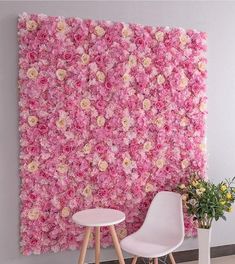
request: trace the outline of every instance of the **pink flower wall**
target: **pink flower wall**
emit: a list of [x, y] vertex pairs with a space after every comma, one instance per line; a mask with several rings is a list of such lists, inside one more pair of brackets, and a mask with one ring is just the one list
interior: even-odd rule
[[[108, 207], [123, 210], [126, 215], [126, 222], [117, 226], [118, 236], [122, 238], [136, 230], [141, 224], [152, 198], [158, 191], [174, 189], [177, 184], [187, 181], [190, 173], [196, 171], [203, 177], [205, 173], [205, 117], [206, 111], [205, 80], [206, 76], [205, 41], [206, 33], [178, 28], [156, 27], [102, 21], [84, 20], [75, 18], [52, 17], [44, 15], [29, 15], [24, 13], [20, 16], [18, 25], [19, 37], [20, 139], [21, 209], [21, 248], [24, 255], [37, 254], [50, 251], [56, 252], [68, 249], [79, 249], [83, 236], [83, 229], [72, 222], [72, 214], [85, 208], [100, 207]], [[105, 248], [113, 243], [105, 228], [102, 233], [102, 244]], [[194, 236], [194, 229], [189, 218], [185, 217], [186, 233]], [[89, 244], [93, 247], [93, 237]]]

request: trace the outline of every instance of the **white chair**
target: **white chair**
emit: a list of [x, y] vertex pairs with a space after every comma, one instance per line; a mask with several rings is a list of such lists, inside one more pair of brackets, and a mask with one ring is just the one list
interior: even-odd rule
[[184, 239], [184, 225], [182, 203], [181, 194], [166, 191], [162, 191], [157, 194], [154, 198], [149, 208], [144, 222], [140, 229], [134, 233], [128, 236], [121, 241], [121, 245], [122, 249], [134, 256], [132, 264], [136, 263], [138, 257], [155, 258], [155, 264], [159, 263], [158, 262], [158, 258], [169, 254], [170, 259], [172, 264], [176, 263], [173, 257], [172, 253], [175, 249], [181, 245]]

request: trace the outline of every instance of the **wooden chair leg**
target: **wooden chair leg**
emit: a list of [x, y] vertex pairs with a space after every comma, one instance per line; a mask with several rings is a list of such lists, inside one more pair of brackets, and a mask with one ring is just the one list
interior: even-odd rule
[[134, 257], [131, 264], [136, 264], [138, 258], [139, 257], [135, 256]]
[[118, 256], [119, 262], [121, 264], [125, 264], [125, 263], [122, 252], [119, 242], [115, 229], [116, 228], [112, 225], [110, 226], [109, 227], [109, 228], [112, 238], [116, 252], [117, 256]]
[[98, 264], [100, 263], [100, 227], [96, 227], [95, 230], [95, 263]]
[[175, 260], [172, 253], [170, 253], [169, 256], [172, 264], [176, 264]]
[[84, 262], [86, 253], [89, 240], [90, 235], [91, 233], [91, 229], [93, 228], [89, 227], [86, 227], [85, 235], [83, 240], [82, 247], [80, 252], [78, 264], [83, 264]]
[[154, 264], [158, 264], [158, 258], [155, 258], [154, 260]]

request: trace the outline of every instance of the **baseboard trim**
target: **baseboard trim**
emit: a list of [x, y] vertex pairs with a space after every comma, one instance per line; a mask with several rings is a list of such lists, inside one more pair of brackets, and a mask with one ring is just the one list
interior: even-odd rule
[[[192, 261], [198, 260], [198, 249], [193, 249], [195, 250], [188, 250], [184, 251], [174, 252], [173, 255], [177, 263]], [[224, 256], [235, 255], [235, 244], [231, 244], [231, 245], [218, 246], [214, 247], [211, 248], [211, 258], [223, 257]], [[113, 261], [109, 261], [103, 262], [101, 263], [110, 264], [116, 264], [119, 262], [115, 260]], [[125, 259], [125, 263], [127, 264], [131, 264], [132, 260], [133, 259], [127, 258], [129, 259]], [[138, 259], [137, 264], [140, 264], [149, 263], [145, 261], [146, 262], [141, 261], [141, 259]], [[167, 259], [167, 263], [171, 263], [169, 259]]]
[[[211, 248], [211, 258], [215, 258], [224, 256], [235, 255], [235, 244], [231, 244], [231, 245], [218, 246], [214, 247]], [[198, 249], [194, 249], [196, 250], [190, 250], [184, 251], [174, 252], [174, 255], [176, 262], [184, 262], [198, 260]]]

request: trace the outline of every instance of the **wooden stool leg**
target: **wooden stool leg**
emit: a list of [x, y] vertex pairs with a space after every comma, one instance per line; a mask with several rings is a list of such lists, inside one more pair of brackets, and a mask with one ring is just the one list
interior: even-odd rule
[[139, 257], [135, 256], [134, 257], [131, 264], [136, 264], [138, 258]]
[[125, 264], [125, 263], [122, 252], [118, 239], [115, 229], [116, 228], [112, 225], [110, 226], [109, 227], [109, 228], [112, 238], [115, 248], [117, 256], [118, 256], [119, 262], [121, 264]]
[[158, 258], [155, 258], [154, 260], [154, 264], [158, 264]]
[[95, 263], [98, 264], [100, 263], [100, 227], [96, 227], [95, 230]]
[[172, 253], [170, 253], [169, 256], [172, 264], [176, 264], [175, 260]]
[[91, 233], [91, 229], [93, 228], [89, 227], [86, 227], [85, 235], [83, 240], [82, 247], [80, 252], [78, 264], [83, 264], [84, 262], [86, 253], [89, 240], [90, 235]]

